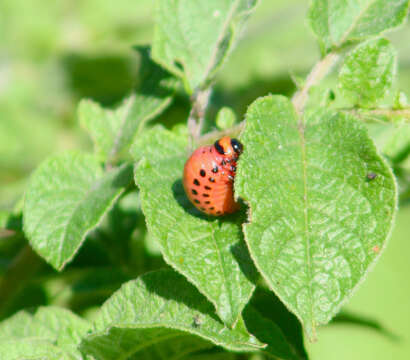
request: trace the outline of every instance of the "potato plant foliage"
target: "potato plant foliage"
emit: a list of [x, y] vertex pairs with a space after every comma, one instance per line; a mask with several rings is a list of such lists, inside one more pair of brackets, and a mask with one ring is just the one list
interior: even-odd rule
[[[304, 343], [320, 340], [319, 327], [328, 324], [364, 280], [385, 249], [393, 227], [399, 197], [394, 165], [403, 158], [403, 147], [393, 137], [383, 153], [368, 132], [367, 123], [375, 120], [385, 125], [410, 118], [404, 94], [397, 93], [397, 51], [386, 36], [405, 22], [409, 7], [409, 0], [312, 0], [307, 19], [321, 52], [306, 79], [298, 81], [293, 97], [273, 93], [254, 99], [241, 120], [226, 103], [213, 103], [214, 85], [246, 30], [246, 25], [259, 3], [255, 0], [157, 0], [152, 45], [130, 49], [139, 56], [139, 84], [116, 108], [108, 108], [91, 99], [80, 100], [77, 112], [79, 123], [95, 145], [90, 152], [77, 150], [50, 155], [30, 176], [22, 203], [15, 211], [0, 213], [0, 239], [24, 241], [26, 245], [2, 278], [1, 291], [9, 292], [10, 285], [38, 272], [45, 274], [44, 296], [59, 293], [61, 301], [32, 309], [11, 305], [13, 293], [0, 295], [0, 359], [9, 359], [265, 359], [308, 359]], [[241, 201], [241, 210], [228, 216], [210, 217], [199, 213], [185, 196], [181, 178], [185, 161], [194, 147], [212, 143], [223, 135], [237, 136], [244, 145], [234, 183], [235, 197]], [[184, 101], [191, 109], [180, 115], [177, 124], [164, 123], [173, 101]], [[79, 272], [69, 271], [75, 264], [87, 264]], [[93, 259], [103, 257], [104, 271]], [[333, 75], [334, 82], [323, 82], [326, 75]], [[88, 300], [93, 305], [81, 312]]]

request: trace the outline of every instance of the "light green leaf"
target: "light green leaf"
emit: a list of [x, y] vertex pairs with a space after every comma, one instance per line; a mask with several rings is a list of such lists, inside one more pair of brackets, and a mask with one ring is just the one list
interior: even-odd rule
[[23, 310], [4, 320], [0, 324], [0, 340], [5, 340], [14, 338], [19, 339], [32, 337], [38, 339], [42, 339], [47, 340], [55, 337], [51, 330], [42, 324], [34, 320], [32, 315], [26, 311]]
[[409, 0], [319, 0], [313, 0], [310, 8], [308, 17], [312, 28], [319, 40], [324, 51], [329, 51], [335, 48], [338, 48], [349, 42], [365, 40], [370, 37], [377, 36], [402, 24], [405, 20], [408, 12]]
[[168, 358], [187, 355], [191, 352], [210, 347], [212, 343], [234, 351], [255, 351], [263, 346], [260, 342], [239, 325], [234, 329], [228, 329], [215, 317], [212, 305], [185, 278], [171, 270], [165, 270], [149, 273], [125, 284], [102, 306], [101, 313], [95, 322], [93, 332], [83, 340], [80, 348], [83, 353], [92, 355], [98, 360], [118, 359], [126, 354], [133, 359], [144, 358], [143, 354], [151, 354], [153, 359], [160, 358], [156, 355], [165, 350]]
[[153, 59], [170, 71], [183, 79], [188, 92], [193, 93], [197, 88], [204, 87], [212, 78], [217, 70], [222, 64], [228, 55], [239, 32], [242, 24], [256, 4], [256, 0], [159, 0], [156, 15], [156, 24], [153, 45]]
[[34, 339], [27, 339], [19, 340], [21, 339], [0, 340], [0, 359], [15, 360], [80, 360], [81, 358], [76, 357], [53, 345], [46, 341], [33, 338]]
[[131, 167], [126, 164], [105, 173], [94, 156], [73, 152], [52, 157], [48, 159], [33, 173], [26, 193], [23, 213], [24, 217], [24, 231], [35, 251], [54, 267], [60, 270], [71, 260], [81, 245], [89, 231], [96, 227], [105, 214], [132, 179]]
[[228, 129], [234, 125], [236, 121], [236, 116], [234, 112], [231, 108], [227, 107], [224, 107], [218, 112], [216, 120], [216, 124], [218, 128], [224, 130]]
[[140, 189], [141, 204], [150, 234], [158, 243], [165, 260], [173, 267], [188, 278], [214, 305], [220, 318], [230, 327], [234, 325], [253, 292], [255, 272], [244, 242], [241, 227], [244, 217], [243, 213], [235, 214], [221, 218], [209, 217], [202, 214], [188, 201], [182, 185], [182, 177], [184, 164], [187, 159], [187, 137], [175, 134], [158, 127], [143, 134], [132, 146], [131, 153], [138, 163], [135, 168], [135, 180]]
[[[55, 307], [41, 307], [32, 315], [25, 311], [21, 311], [0, 323], [0, 359], [11, 359], [81, 359], [81, 355], [76, 349], [81, 339], [86, 333], [90, 326], [90, 324], [66, 309]], [[1, 357], [2, 353], [7, 354], [7, 356]]]
[[396, 206], [396, 185], [391, 171], [377, 152], [375, 147], [361, 123], [350, 116], [319, 109], [307, 114], [304, 122], [300, 122], [291, 103], [286, 97], [270, 96], [256, 100], [248, 109], [246, 126], [242, 138], [244, 151], [239, 162], [236, 180], [236, 194], [250, 204], [249, 224], [244, 225], [245, 237], [253, 260], [272, 290], [301, 321], [310, 338], [315, 338], [316, 325], [327, 323], [347, 300], [382, 252], [391, 230]]
[[99, 104], [91, 100], [82, 100], [79, 105], [78, 110], [78, 115], [81, 125], [90, 133], [95, 145], [95, 151], [103, 160], [112, 161], [128, 147], [138, 132], [140, 132], [146, 123], [156, 117], [171, 103], [172, 97], [176, 89], [177, 80], [168, 73], [163, 70], [150, 59], [149, 54], [149, 49], [145, 47], [139, 47], [135, 49], [140, 52], [141, 58], [141, 65], [140, 76], [141, 86], [115, 110], [106, 109], [102, 108]]
[[372, 107], [377, 105], [384, 97], [391, 90], [396, 73], [397, 67], [397, 52], [388, 40], [384, 39], [378, 39], [365, 42], [356, 47], [346, 58], [339, 74], [339, 85], [345, 97], [352, 101], [354, 105], [366, 107]]

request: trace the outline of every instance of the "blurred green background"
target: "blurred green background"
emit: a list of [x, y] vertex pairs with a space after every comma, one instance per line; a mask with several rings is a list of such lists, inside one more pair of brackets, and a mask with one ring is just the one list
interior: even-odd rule
[[[139, 59], [132, 46], [138, 44], [149, 44], [152, 38], [154, 1], [145, 0], [29, 0], [1, 0], [0, 5], [0, 209], [6, 210], [15, 207], [22, 198], [28, 175], [47, 155], [73, 148], [91, 150], [91, 142], [79, 126], [76, 117], [76, 105], [82, 97], [92, 98], [107, 106], [115, 106], [138, 82], [137, 74]], [[270, 93], [292, 94], [295, 89], [290, 74], [305, 75], [319, 57], [318, 47], [305, 19], [308, 2], [304, 0], [262, 0], [250, 20], [236, 49], [218, 76], [211, 102], [210, 115], [223, 106], [230, 105], [241, 118], [247, 107], [256, 97]], [[313, 359], [410, 359], [410, 353], [410, 220], [410, 207], [406, 201], [402, 201], [395, 230], [385, 253], [367, 280], [344, 308], [345, 314], [368, 319], [381, 325], [384, 331], [340, 321], [320, 329], [318, 343], [306, 345]], [[400, 63], [397, 87], [410, 95], [410, 24], [388, 36], [399, 51]], [[186, 120], [189, 109], [188, 99], [181, 93], [159, 120], [169, 126]], [[386, 142], [393, 127], [383, 127], [374, 132], [379, 145]], [[408, 160], [402, 168], [410, 168]]]

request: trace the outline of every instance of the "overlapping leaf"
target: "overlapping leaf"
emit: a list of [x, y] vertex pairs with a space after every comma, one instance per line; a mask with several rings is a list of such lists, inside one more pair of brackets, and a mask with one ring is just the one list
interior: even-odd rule
[[325, 52], [353, 41], [359, 41], [364, 40], [370, 37], [379, 35], [400, 25], [405, 21], [407, 15], [409, 4], [409, 0], [344, 0], [314, 0], [309, 11], [309, 19], [313, 30], [319, 39], [319, 40]]
[[346, 58], [343, 66], [339, 74], [339, 83], [342, 91], [346, 97], [352, 101], [354, 105], [369, 107], [376, 106], [391, 89], [396, 74], [397, 66], [397, 54], [394, 48], [388, 40], [384, 39], [377, 39], [365, 42], [356, 47]]
[[5, 359], [77, 359], [81, 359], [81, 356], [77, 349], [80, 340], [88, 330], [90, 326], [87, 322], [65, 309], [54, 307], [42, 307], [32, 315], [25, 311], [21, 311], [0, 324], [0, 358]]
[[110, 161], [114, 159], [125, 149], [129, 146], [135, 136], [145, 124], [164, 110], [170, 103], [177, 84], [177, 80], [150, 60], [148, 48], [141, 47], [137, 48], [141, 55], [140, 77], [141, 85], [135, 92], [135, 93], [125, 100], [121, 106], [114, 110], [105, 109], [91, 100], [84, 100], [79, 104], [78, 113], [79, 120], [83, 127], [88, 130], [94, 142], [96, 153], [104, 160]]
[[245, 237], [253, 260], [271, 288], [287, 306], [302, 322], [310, 338], [314, 338], [316, 325], [328, 322], [361, 281], [382, 252], [391, 229], [396, 206], [396, 187], [391, 171], [378, 154], [363, 126], [351, 117], [318, 109], [308, 114], [303, 122], [298, 119], [288, 98], [271, 96], [255, 101], [248, 110], [246, 127], [242, 137], [245, 149], [240, 159], [236, 183], [236, 193], [248, 202], [250, 207], [249, 223], [244, 226]]
[[240, 322], [235, 329], [229, 329], [215, 317], [213, 306], [184, 277], [170, 270], [164, 270], [146, 274], [138, 279], [124, 284], [104, 305], [99, 316], [96, 320], [92, 333], [84, 339], [81, 345], [82, 352], [93, 356], [98, 360], [118, 359], [125, 354], [133, 358], [142, 358], [149, 353], [153, 359], [160, 358], [157, 354], [166, 353], [167, 358], [173, 356], [183, 358], [196, 351], [211, 347], [215, 344], [236, 351], [255, 351], [263, 347], [259, 341], [247, 332]]
[[159, 0], [156, 19], [156, 25], [153, 46], [153, 59], [184, 80], [187, 90], [191, 93], [211, 79], [217, 68], [221, 65], [228, 54], [240, 30], [241, 24], [255, 5], [256, 0]]
[[24, 211], [24, 230], [33, 248], [48, 262], [57, 269], [62, 269], [67, 262], [71, 260], [82, 243], [87, 233], [94, 228], [112, 205], [115, 200], [132, 180], [132, 170], [127, 164], [105, 173], [94, 156], [71, 152], [52, 157], [45, 161], [33, 174], [25, 196]]
[[145, 215], [149, 232], [156, 240], [166, 261], [185, 276], [215, 305], [218, 314], [227, 325], [233, 326], [251, 295], [254, 288], [253, 282], [254, 270], [244, 242], [241, 230], [241, 224], [244, 219], [243, 213], [221, 218], [213, 218], [201, 215], [187, 199], [182, 184], [183, 167], [188, 155], [187, 150], [187, 137], [176, 135], [161, 128], [155, 128], [139, 138], [133, 145], [131, 151], [134, 158], [137, 162], [135, 169], [135, 180], [140, 189], [142, 209]]

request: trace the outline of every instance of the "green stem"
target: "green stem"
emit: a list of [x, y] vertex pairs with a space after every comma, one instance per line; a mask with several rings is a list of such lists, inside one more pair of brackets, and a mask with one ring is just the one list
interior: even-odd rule
[[340, 55], [334, 52], [328, 54], [315, 65], [307, 77], [304, 86], [300, 90], [296, 92], [292, 98], [292, 101], [297, 112], [297, 113], [301, 114], [303, 111], [308, 99], [309, 94], [309, 90], [315, 85], [319, 83], [331, 70], [338, 60]]
[[402, 117], [405, 121], [410, 121], [410, 108], [398, 109], [388, 109], [390, 108], [384, 109], [383, 108], [377, 109], [367, 109], [347, 108], [342, 108], [337, 110], [351, 114], [366, 120], [371, 120], [378, 121], [382, 123], [387, 123], [381, 120], [372, 119], [371, 116], [385, 116], [389, 118], [396, 116]]
[[191, 148], [193, 143], [198, 141], [200, 136], [204, 121], [207, 107], [208, 105], [211, 92], [210, 88], [202, 91], [199, 91], [191, 97], [191, 101], [192, 105], [190, 113], [188, 119], [187, 124], [191, 142]]

